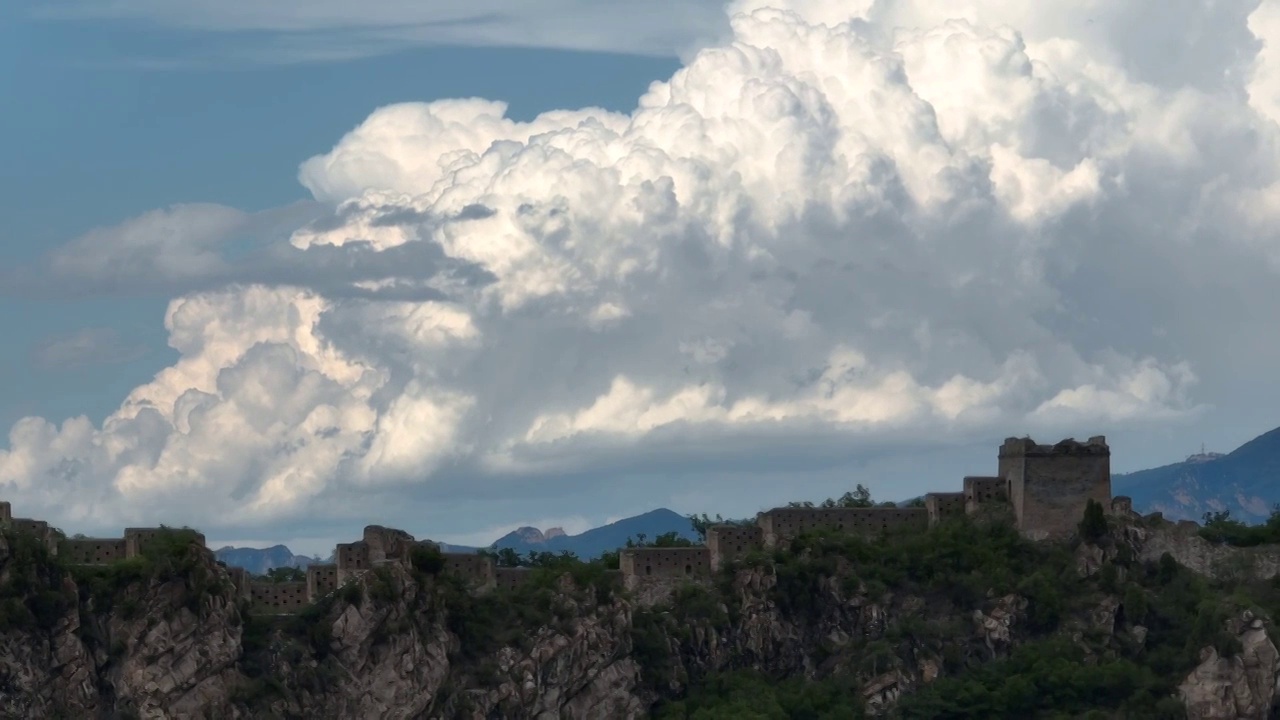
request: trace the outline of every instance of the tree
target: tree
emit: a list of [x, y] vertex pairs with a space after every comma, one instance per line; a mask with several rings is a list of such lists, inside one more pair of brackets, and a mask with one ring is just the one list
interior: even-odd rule
[[[870, 491], [863, 484], [858, 484], [854, 491], [847, 492], [837, 499], [829, 498], [816, 505], [810, 501], [795, 501], [788, 503], [787, 507], [796, 508], [807, 508], [820, 507], [825, 509], [840, 508], [868, 508], [875, 507]], [[882, 506], [897, 506], [893, 503], [883, 503]]]
[[498, 567], [518, 567], [524, 564], [523, 560], [517, 552], [513, 549], [509, 548], [500, 548], [496, 553], [494, 557], [495, 563]]
[[695, 514], [688, 516], [695, 532], [699, 537], [702, 542], [705, 542], [707, 531], [712, 525], [725, 523], [721, 515], [717, 514], [713, 521], [705, 512], [700, 515]]
[[[630, 548], [651, 547], [692, 547], [695, 543], [679, 535], [679, 533], [672, 531], [658, 536], [651, 542], [647, 541], [647, 535], [643, 533], [638, 534], [634, 538], [628, 538], [624, 547]], [[705, 534], [703, 538], [705, 542]]]
[[265, 576], [268, 582], [274, 583], [295, 582], [304, 582], [306, 579], [306, 574], [304, 570], [294, 567], [278, 567], [268, 571]]
[[1081, 538], [1088, 542], [1095, 542], [1105, 536], [1107, 532], [1107, 525], [1105, 513], [1101, 504], [1093, 499], [1088, 499], [1083, 517], [1078, 527]]

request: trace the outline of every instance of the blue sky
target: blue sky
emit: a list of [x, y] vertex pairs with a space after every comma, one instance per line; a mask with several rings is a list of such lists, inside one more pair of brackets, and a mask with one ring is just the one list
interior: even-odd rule
[[[811, 0], [658, 0], [541, 2], [368, 0], [18, 0], [0, 5], [0, 217], [0, 421], [0, 484], [19, 510], [90, 533], [161, 519], [200, 526], [216, 541], [276, 543], [315, 553], [373, 521], [456, 542], [480, 542], [523, 523], [577, 529], [658, 506], [741, 515], [798, 497], [823, 498], [863, 481], [887, 499], [957, 487], [961, 475], [990, 472], [1002, 437], [1029, 434], [1042, 441], [1107, 433], [1120, 471], [1176, 461], [1201, 445], [1226, 451], [1277, 424], [1279, 339], [1269, 331], [1280, 265], [1280, 55], [1280, 28], [1261, 2], [1101, 5], [1052, 0], [1033, 11], [995, 0], [954, 7], [910, 0], [872, 5]], [[1165, 62], [1170, 43], [1184, 44], [1178, 62]]]
[[[174, 203], [213, 202], [255, 212], [307, 198], [295, 175], [300, 161], [327, 149], [377, 107], [397, 102], [473, 96], [505, 99], [511, 118], [526, 119], [553, 108], [592, 106], [628, 112], [651, 81], [668, 77], [680, 64], [675, 58], [525, 48], [447, 47], [410, 48], [341, 62], [267, 64], [224, 58], [195, 63], [202, 53], [260, 39], [256, 33], [217, 33], [150, 27], [145, 21], [32, 20], [19, 5], [0, 7], [0, 65], [15, 71], [0, 74], [0, 93], [17, 110], [0, 114], [0, 133], [9, 138], [0, 169], [0, 213], [8, 219], [0, 235], [0, 264], [30, 261], [84, 232]], [[0, 428], [28, 415], [62, 418], [86, 413], [97, 422], [117, 408], [123, 396], [177, 356], [167, 347], [163, 319], [167, 295], [55, 301], [0, 297], [0, 313], [7, 342], [0, 346], [0, 368], [7, 380], [0, 388]], [[107, 356], [112, 361], [56, 370], [31, 358], [41, 344], [90, 328], [115, 328], [120, 352]]]

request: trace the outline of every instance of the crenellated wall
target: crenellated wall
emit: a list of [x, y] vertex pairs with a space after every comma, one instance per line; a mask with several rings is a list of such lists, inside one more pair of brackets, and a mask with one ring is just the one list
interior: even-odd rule
[[710, 554], [710, 567], [717, 571], [725, 565], [764, 547], [764, 532], [759, 524], [742, 525], [732, 524], [719, 524], [708, 528], [706, 534], [706, 545]]

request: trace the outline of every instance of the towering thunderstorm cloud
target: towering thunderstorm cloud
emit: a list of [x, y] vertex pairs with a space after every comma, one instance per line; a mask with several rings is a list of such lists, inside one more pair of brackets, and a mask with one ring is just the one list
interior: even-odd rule
[[[134, 391], [107, 421], [22, 419], [0, 457], [0, 484], [17, 509], [67, 522], [136, 523], [163, 507], [210, 530], [226, 515], [261, 523], [358, 512], [348, 499], [381, 490], [422, 498], [461, 479], [538, 478], [654, 462], [668, 451], [686, 457], [777, 453], [797, 437], [822, 437], [847, 451], [907, 434], [997, 438], [1008, 432], [1106, 431], [1195, 414], [1205, 402], [1280, 401], [1258, 383], [1280, 360], [1272, 303], [1279, 258], [1280, 2], [893, 1], [744, 0], [730, 7], [732, 35], [649, 89], [629, 115], [590, 109], [549, 112], [526, 124], [508, 120], [502, 102], [464, 99], [380, 107], [327, 153], [303, 162], [298, 176], [324, 212], [252, 216], [216, 206], [170, 207], [84, 237], [51, 258], [48, 272], [83, 285], [144, 282], [174, 291], [165, 322], [180, 360]], [[229, 238], [294, 224], [248, 261], [229, 252]]]

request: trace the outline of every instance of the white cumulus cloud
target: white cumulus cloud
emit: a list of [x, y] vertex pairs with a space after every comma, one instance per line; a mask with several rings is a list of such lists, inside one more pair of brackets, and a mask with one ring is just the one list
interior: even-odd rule
[[[317, 204], [264, 219], [206, 205], [168, 211], [93, 232], [53, 258], [49, 273], [107, 281], [144, 265], [151, 281], [176, 292], [165, 321], [179, 361], [133, 392], [107, 421], [23, 419], [0, 454], [0, 483], [22, 512], [108, 526], [145, 521], [161, 510], [229, 536], [258, 536], [253, 527], [375, 521], [418, 529], [428, 516], [457, 536], [475, 528], [444, 509], [490, 493], [517, 502], [578, 492], [600, 492], [629, 473], [671, 477], [645, 486], [655, 505], [687, 492], [691, 469], [730, 455], [746, 469], [796, 451], [845, 461], [884, 443], [990, 441], [1008, 434], [1120, 433], [1278, 397], [1256, 386], [1280, 358], [1280, 344], [1264, 331], [1279, 246], [1270, 222], [1280, 168], [1273, 94], [1275, 3], [1183, 3], [1147, 30], [1115, 4], [982, 2], [750, 2], [732, 6], [732, 38], [698, 53], [670, 79], [654, 83], [630, 115], [588, 108], [511, 121], [500, 101], [461, 99], [380, 107], [326, 153], [304, 162], [298, 176]], [[232, 233], [258, 237], [257, 262], [242, 262], [225, 247]], [[1157, 64], [1152, 49], [1185, 31], [1192, 40], [1175, 60]], [[521, 519], [510, 515], [478, 524], [504, 527]]]

